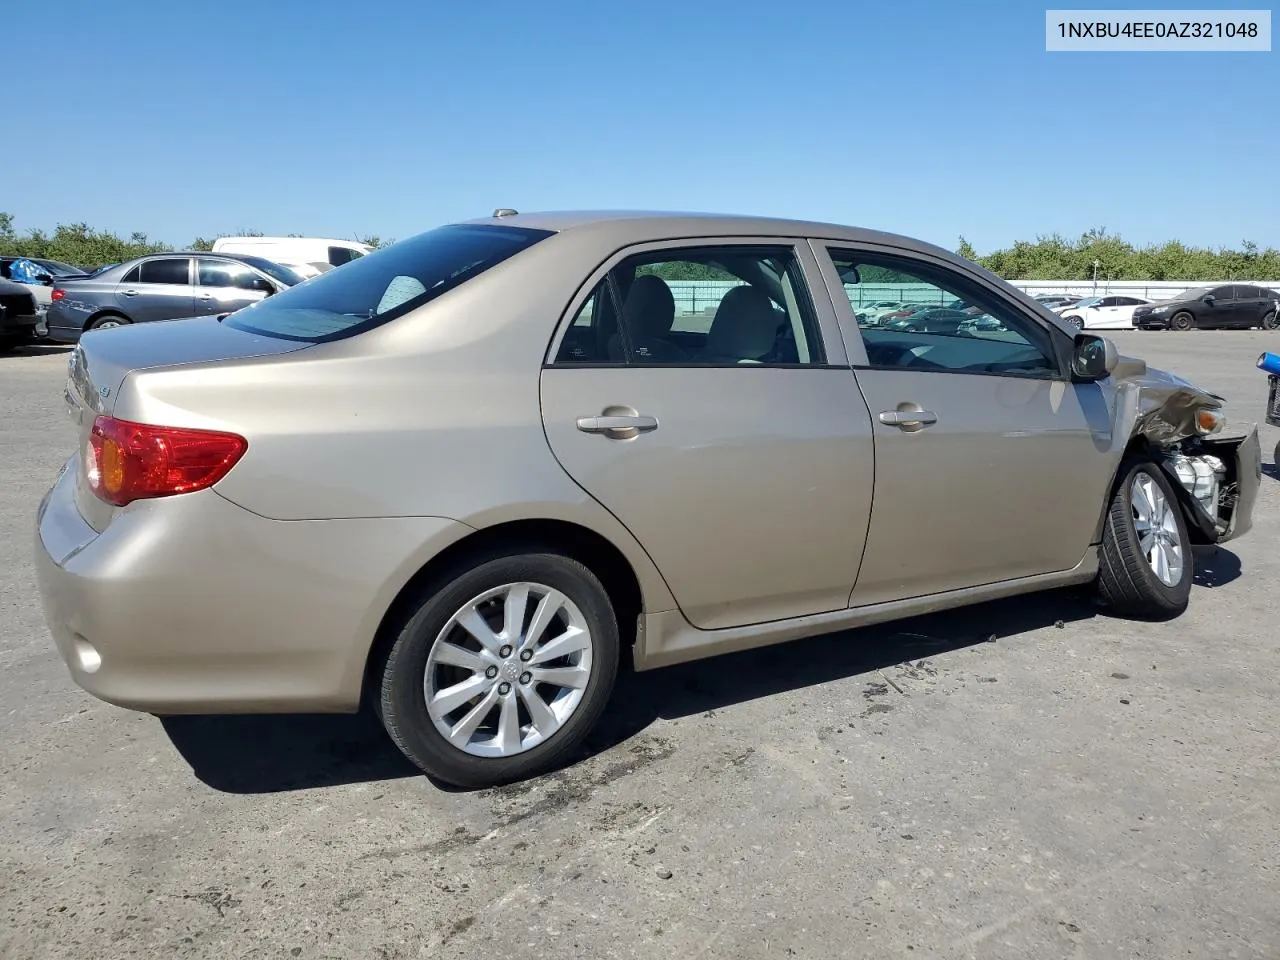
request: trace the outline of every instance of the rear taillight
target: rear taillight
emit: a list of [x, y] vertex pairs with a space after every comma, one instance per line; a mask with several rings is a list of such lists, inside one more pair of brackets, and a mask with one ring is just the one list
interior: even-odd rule
[[94, 494], [105, 501], [121, 507], [137, 499], [163, 497], [204, 489], [216, 483], [226, 475], [247, 449], [247, 441], [239, 435], [216, 431], [148, 425], [100, 415], [94, 423], [85, 454], [86, 477]]
[[64, 290], [55, 288], [51, 293], [51, 301], [57, 301], [62, 300], [66, 295]]

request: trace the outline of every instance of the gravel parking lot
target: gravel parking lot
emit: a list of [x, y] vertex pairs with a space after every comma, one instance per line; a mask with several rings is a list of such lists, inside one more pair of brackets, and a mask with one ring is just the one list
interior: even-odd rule
[[[1252, 533], [1225, 549], [1201, 553], [1190, 612], [1170, 624], [1137, 624], [1106, 618], [1080, 593], [1045, 594], [628, 677], [588, 759], [545, 779], [487, 792], [445, 792], [418, 775], [365, 718], [189, 718], [163, 722], [97, 702], [74, 687], [44, 630], [29, 559], [35, 507], [73, 443], [61, 400], [66, 351], [36, 348], [0, 358], [0, 753], [0, 958], [235, 957], [808, 957], [1280, 957], [1280, 742], [1275, 729], [1280, 670], [1273, 587], [1280, 575], [1280, 485], [1270, 461], [1280, 430], [1263, 427], [1265, 477]], [[1252, 364], [1262, 349], [1280, 347], [1272, 333], [1117, 334], [1119, 346], [1227, 396], [1233, 420], [1262, 420], [1266, 379]]]

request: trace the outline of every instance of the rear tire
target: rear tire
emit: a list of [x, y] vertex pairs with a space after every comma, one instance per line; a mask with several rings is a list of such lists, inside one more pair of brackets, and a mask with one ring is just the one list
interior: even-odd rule
[[1170, 329], [1178, 331], [1188, 331], [1194, 329], [1196, 325], [1195, 319], [1189, 312], [1181, 311], [1173, 316], [1170, 321]]
[[[1120, 468], [1121, 479], [1113, 495], [1104, 526], [1100, 557], [1098, 588], [1104, 603], [1119, 615], [1148, 619], [1171, 619], [1186, 610], [1194, 575], [1194, 560], [1185, 518], [1170, 482], [1159, 467], [1147, 460], [1127, 460]], [[1175, 556], [1181, 565], [1175, 572], [1170, 561]], [[1158, 514], [1159, 523], [1150, 524], [1153, 514]], [[1160, 498], [1168, 512], [1159, 512]]]
[[[400, 628], [382, 669], [378, 712], [391, 739], [412, 762], [435, 779], [463, 788], [482, 788], [512, 782], [552, 769], [570, 757], [593, 728], [610, 697], [617, 672], [620, 642], [614, 609], [600, 580], [582, 563], [556, 552], [530, 552], [481, 560], [441, 578], [425, 592]], [[436, 702], [464, 684], [473, 695], [434, 717], [428, 706], [428, 695]], [[554, 638], [572, 635], [583, 649], [569, 656], [540, 658]], [[577, 671], [581, 688], [542, 683], [537, 671]], [[542, 596], [565, 600], [539, 633], [534, 625]], [[459, 620], [477, 624], [467, 613], [477, 611], [481, 630], [497, 652], [489, 652]], [[508, 608], [522, 611], [514, 632], [505, 622]], [[503, 730], [509, 711], [516, 730], [504, 744]], [[529, 600], [515, 605], [506, 598], [527, 588]], [[459, 732], [473, 719], [469, 734]], [[456, 742], [445, 731], [456, 731]]]
[[86, 332], [94, 330], [107, 329], [130, 325], [131, 321], [127, 318], [120, 315], [112, 314], [107, 314], [95, 318], [85, 326]]

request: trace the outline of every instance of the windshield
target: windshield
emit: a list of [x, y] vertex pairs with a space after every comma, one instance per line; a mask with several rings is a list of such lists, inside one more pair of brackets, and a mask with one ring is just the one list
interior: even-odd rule
[[1073, 306], [1078, 307], [1086, 307], [1094, 305], [1100, 302], [1103, 297], [1090, 297], [1084, 298], [1076, 302]]
[[505, 226], [457, 224], [440, 227], [361, 257], [228, 316], [224, 322], [234, 328], [275, 337], [317, 343], [355, 335], [392, 320], [462, 284], [548, 236], [550, 231]]
[[1184, 292], [1176, 298], [1171, 298], [1179, 301], [1199, 299], [1210, 293], [1212, 288], [1195, 288]]
[[304, 277], [287, 267], [269, 260], [259, 257], [246, 255], [238, 258], [243, 262], [260, 270], [287, 286], [293, 286], [303, 281]]

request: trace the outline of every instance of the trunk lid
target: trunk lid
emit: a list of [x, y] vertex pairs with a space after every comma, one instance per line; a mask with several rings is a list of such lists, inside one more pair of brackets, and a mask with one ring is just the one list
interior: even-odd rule
[[95, 415], [112, 413], [119, 387], [131, 372], [152, 368], [284, 354], [313, 346], [309, 343], [259, 335], [227, 327], [215, 315], [126, 326], [84, 334], [70, 356], [68, 363], [67, 399], [74, 420], [88, 419], [85, 435]]

